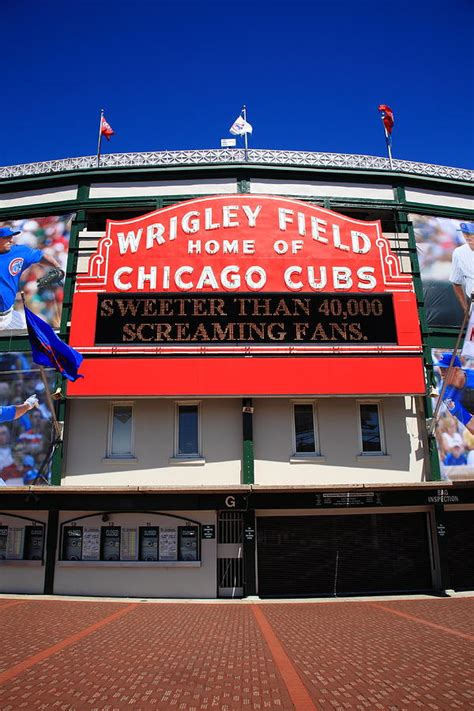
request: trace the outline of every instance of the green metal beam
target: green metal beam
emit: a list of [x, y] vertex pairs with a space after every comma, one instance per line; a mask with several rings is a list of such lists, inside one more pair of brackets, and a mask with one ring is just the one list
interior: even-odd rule
[[[424, 360], [426, 367], [426, 390], [423, 399], [424, 408], [427, 419], [431, 418], [433, 413], [432, 402], [430, 395], [434, 382], [432, 366], [431, 348], [428, 343], [429, 331], [424, 306], [424, 295], [413, 227], [408, 217], [408, 213], [405, 209], [396, 211], [396, 223], [399, 231], [408, 235], [409, 253], [411, 269], [418, 308], [421, 330]], [[441, 481], [441, 476], [438, 452], [434, 435], [428, 435], [428, 459], [430, 467], [430, 479], [434, 481]], [[402, 201], [403, 195], [398, 194]]]
[[242, 455], [242, 484], [254, 484], [254, 458], [253, 435], [253, 406], [251, 398], [244, 398], [242, 402], [243, 450]]

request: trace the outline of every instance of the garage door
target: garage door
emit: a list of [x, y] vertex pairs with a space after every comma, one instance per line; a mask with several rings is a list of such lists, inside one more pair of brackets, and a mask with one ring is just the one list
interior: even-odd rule
[[474, 511], [468, 510], [466, 511], [453, 511], [445, 512], [444, 516], [448, 554], [448, 565], [450, 580], [450, 587], [456, 590], [474, 590]]
[[335, 596], [356, 593], [416, 591], [431, 590], [432, 586], [427, 517], [426, 513], [337, 516], [258, 517], [258, 591], [260, 596]]

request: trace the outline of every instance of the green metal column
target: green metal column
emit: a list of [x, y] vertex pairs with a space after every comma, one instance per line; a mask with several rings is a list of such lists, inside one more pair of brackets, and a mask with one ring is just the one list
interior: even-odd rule
[[51, 595], [54, 591], [54, 578], [56, 559], [56, 552], [58, 533], [59, 511], [51, 509], [48, 514], [47, 534], [45, 552], [45, 569], [44, 590], [44, 594]]
[[[427, 369], [426, 390], [423, 399], [425, 414], [427, 419], [432, 417], [433, 411], [430, 393], [435, 382], [433, 376], [431, 350], [429, 346], [429, 331], [424, 308], [424, 296], [416, 245], [415, 235], [406, 210], [399, 209], [394, 213], [398, 232], [408, 234], [409, 255], [421, 329], [424, 361]], [[428, 435], [428, 453], [430, 469], [430, 480], [435, 481], [441, 480], [439, 458], [434, 435]], [[403, 188], [397, 188], [396, 192], [399, 202], [404, 202], [404, 192]]]
[[[64, 289], [64, 296], [63, 307], [61, 316], [60, 335], [61, 339], [67, 342], [68, 338], [67, 324], [70, 319], [75, 280], [77, 268], [78, 254], [79, 233], [86, 227], [87, 223], [86, 211], [81, 209], [77, 211], [76, 215], [71, 227], [71, 231]], [[61, 482], [63, 451], [63, 442], [56, 448], [52, 463], [51, 484], [60, 486]], [[66, 402], [62, 398], [58, 405], [57, 416], [59, 422], [65, 422]], [[79, 189], [79, 199], [83, 200], [87, 199], [89, 188], [86, 186]], [[62, 382], [62, 394], [65, 395], [66, 382]]]
[[242, 178], [237, 181], [237, 192], [240, 194], [245, 194], [250, 193], [250, 180], [247, 178]]
[[257, 594], [256, 581], [256, 521], [254, 509], [250, 509], [244, 512], [243, 529], [244, 527], [243, 536], [244, 574], [244, 597], [254, 596]]
[[254, 461], [253, 438], [253, 410], [252, 399], [248, 398], [243, 398], [242, 403], [243, 444], [242, 469], [242, 484], [254, 484]]

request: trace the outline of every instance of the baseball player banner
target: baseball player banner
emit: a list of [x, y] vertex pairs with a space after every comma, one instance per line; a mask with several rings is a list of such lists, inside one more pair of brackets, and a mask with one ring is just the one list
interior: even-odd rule
[[474, 479], [474, 357], [468, 357], [464, 355], [456, 355], [451, 364], [453, 351], [435, 349], [432, 353], [436, 383], [436, 395], [434, 392], [434, 408], [440, 395], [442, 399], [436, 424], [435, 433], [440, 464], [442, 479]]
[[54, 328], [59, 329], [63, 299], [63, 281], [66, 268], [68, 254], [70, 230], [73, 215], [68, 214], [64, 216], [51, 216], [35, 218], [13, 219], [0, 222], [0, 337], [7, 336], [16, 331], [25, 331], [26, 325], [20, 292], [24, 293], [26, 302], [30, 309]]
[[432, 326], [443, 326], [460, 327], [472, 293], [474, 289], [474, 220], [456, 220], [449, 218], [412, 214], [408, 216], [413, 223], [425, 299], [425, 308], [428, 324]]
[[[0, 486], [14, 486], [49, 485], [51, 476], [51, 458], [54, 433], [51, 412], [47, 403], [45, 387], [37, 365], [33, 361], [31, 353], [19, 352], [2, 352], [0, 356]], [[53, 390], [56, 377], [55, 371], [46, 368], [44, 372], [49, 389]]]

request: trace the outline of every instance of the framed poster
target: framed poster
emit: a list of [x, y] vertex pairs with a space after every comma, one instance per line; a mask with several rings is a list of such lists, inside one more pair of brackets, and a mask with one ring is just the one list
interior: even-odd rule
[[18, 527], [13, 526], [8, 528], [7, 549], [6, 558], [10, 560], [19, 560], [23, 559], [24, 547], [25, 530], [24, 526]]
[[120, 559], [125, 561], [130, 560], [137, 560], [138, 554], [138, 535], [137, 528], [133, 527], [121, 527], [121, 552]]
[[82, 560], [95, 561], [100, 560], [100, 528], [84, 528], [82, 543]]
[[174, 561], [178, 559], [177, 552], [177, 544], [178, 538], [177, 533], [177, 529], [173, 527], [160, 527], [159, 532], [159, 559], [165, 561]]

